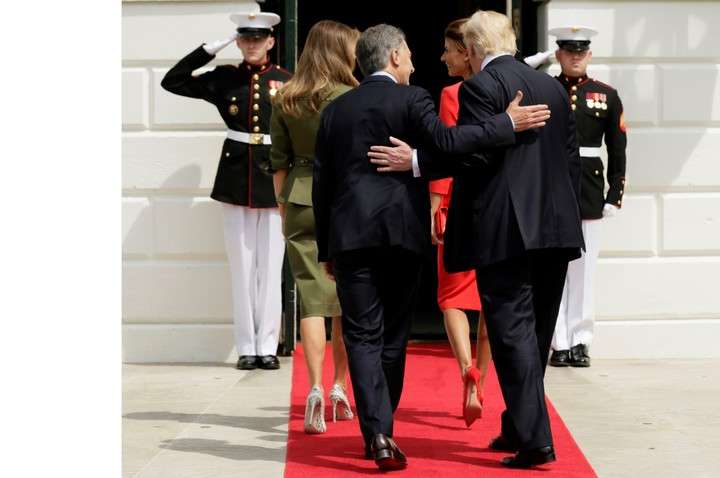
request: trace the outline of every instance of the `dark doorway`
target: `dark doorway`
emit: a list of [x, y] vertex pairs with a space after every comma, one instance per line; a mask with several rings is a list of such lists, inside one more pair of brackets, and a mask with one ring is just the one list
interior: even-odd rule
[[[437, 103], [441, 89], [460, 80], [448, 77], [446, 66], [439, 61], [443, 48], [443, 32], [450, 21], [468, 16], [480, 9], [491, 10], [506, 13], [507, 0], [461, 0], [424, 3], [414, 0], [367, 0], [355, 4], [326, 0], [297, 0], [297, 23], [291, 26], [297, 33], [296, 53], [299, 57], [309, 29], [318, 21], [328, 19], [345, 23], [362, 31], [368, 27], [380, 23], [387, 23], [397, 26], [405, 32], [408, 44], [413, 53], [415, 72], [411, 78], [411, 83], [423, 87], [429, 91]], [[446, 339], [442, 316], [437, 304], [437, 272], [436, 249], [425, 258], [412, 334], [413, 339]], [[292, 21], [292, 11], [287, 11], [287, 3], [283, 0], [266, 0], [262, 6], [262, 10], [277, 12], [283, 17], [283, 22]], [[278, 52], [280, 63], [292, 70], [292, 62], [281, 47]], [[277, 37], [282, 44], [287, 41], [280, 29]], [[474, 332], [477, 326], [476, 314], [470, 321]]]
[[[479, 9], [491, 9], [505, 13], [506, 0], [480, 1], [466, 0], [424, 3], [413, 0], [366, 0], [353, 8], [348, 3], [333, 1], [314, 0], [298, 2], [298, 20], [297, 29], [299, 54], [308, 31], [319, 20], [330, 19], [342, 22], [362, 30], [379, 23], [389, 23], [401, 28], [406, 34], [408, 44], [412, 52], [415, 72], [411, 78], [411, 83], [427, 89], [437, 102], [442, 88], [458, 81], [458, 78], [449, 78], [444, 64], [440, 62], [443, 46], [443, 32], [448, 23], [456, 19], [469, 16]], [[425, 258], [412, 338], [445, 338], [442, 316], [436, 302], [437, 272], [436, 251]], [[476, 320], [470, 320], [476, 326]]]
[[330, 19], [342, 22], [362, 30], [379, 23], [389, 23], [402, 29], [406, 34], [408, 44], [412, 52], [415, 70], [410, 83], [426, 88], [437, 101], [442, 88], [459, 80], [448, 77], [446, 68], [439, 60], [443, 47], [443, 31], [450, 21], [470, 15], [478, 9], [492, 9], [505, 13], [506, 0], [477, 1], [473, 0], [442, 1], [423, 3], [416, 0], [366, 0], [360, 3], [354, 9], [349, 3], [324, 0], [298, 1], [298, 50], [299, 52], [309, 29], [319, 20]]

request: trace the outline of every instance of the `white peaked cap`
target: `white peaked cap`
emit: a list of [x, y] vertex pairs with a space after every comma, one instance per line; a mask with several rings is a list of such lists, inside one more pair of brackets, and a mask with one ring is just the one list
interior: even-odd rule
[[281, 20], [280, 16], [274, 13], [262, 12], [243, 12], [241, 13], [234, 13], [230, 15], [231, 21], [237, 25], [238, 29], [263, 30], [268, 30], [272, 31], [273, 26], [278, 24]]
[[570, 26], [566, 27], [553, 28], [548, 31], [549, 35], [555, 36], [558, 41], [591, 41], [591, 37], [597, 35], [598, 31], [592, 28], [583, 26]]

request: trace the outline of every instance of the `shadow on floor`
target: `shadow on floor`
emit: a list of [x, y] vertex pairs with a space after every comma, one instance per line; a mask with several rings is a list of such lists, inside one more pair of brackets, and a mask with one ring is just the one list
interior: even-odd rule
[[[288, 416], [257, 417], [241, 416], [233, 416], [214, 414], [195, 414], [164, 412], [137, 412], [123, 415], [124, 419], [139, 420], [168, 421], [176, 421], [182, 423], [195, 423], [200, 424], [230, 427], [255, 431], [255, 432], [268, 434], [265, 438], [269, 441], [279, 441], [273, 437], [281, 437], [286, 440], [287, 435], [286, 431], [277, 430], [277, 427], [288, 425]], [[272, 435], [273, 439], [269, 439]]]
[[279, 448], [269, 448], [254, 446], [233, 444], [224, 440], [201, 439], [191, 438], [178, 438], [180, 439], [166, 440], [160, 444], [160, 448], [170, 450], [185, 452], [200, 453], [223, 458], [241, 461], [267, 461], [281, 463], [285, 463], [286, 446]]

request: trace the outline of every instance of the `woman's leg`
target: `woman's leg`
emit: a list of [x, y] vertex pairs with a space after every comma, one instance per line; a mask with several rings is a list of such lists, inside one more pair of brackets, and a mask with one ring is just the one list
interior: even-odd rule
[[332, 318], [332, 323], [331, 340], [334, 365], [335, 369], [334, 376], [334, 383], [340, 385], [345, 391], [348, 372], [348, 362], [347, 355], [342, 334], [342, 324], [340, 315]]
[[308, 373], [311, 388], [315, 386], [322, 388], [322, 372], [326, 342], [325, 337], [325, 332], [324, 317], [306, 317], [301, 319], [300, 326], [301, 339], [305, 357]]
[[443, 310], [444, 322], [446, 331], [452, 350], [460, 369], [461, 375], [464, 376], [466, 370], [471, 366], [472, 360], [472, 354], [469, 336], [469, 323], [466, 315], [463, 311], [458, 309], [450, 308]]
[[480, 371], [480, 380], [479, 384], [481, 396], [487, 374], [489, 363], [491, 359], [491, 354], [489, 341], [483, 312], [481, 311], [479, 314], [478, 330], [477, 335], [477, 367]]

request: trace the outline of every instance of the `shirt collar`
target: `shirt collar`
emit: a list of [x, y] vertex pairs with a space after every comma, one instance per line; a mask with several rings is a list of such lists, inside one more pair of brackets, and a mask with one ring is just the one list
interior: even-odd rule
[[496, 54], [492, 55], [488, 55], [483, 59], [480, 70], [484, 70], [485, 68], [490, 62], [499, 57], [507, 55], [511, 55], [510, 53], [503, 52]]
[[385, 76], [390, 78], [396, 83], [397, 83], [397, 79], [390, 73], [386, 71], [382, 70], [381, 70], [369, 75], [372, 76]]

